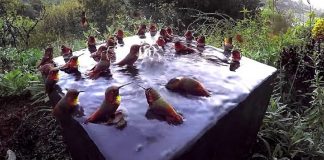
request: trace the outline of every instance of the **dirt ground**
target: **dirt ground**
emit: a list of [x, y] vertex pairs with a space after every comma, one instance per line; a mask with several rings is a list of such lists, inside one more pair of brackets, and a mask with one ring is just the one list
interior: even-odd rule
[[61, 129], [55, 120], [51, 113], [51, 107], [48, 107], [48, 105], [44, 104], [31, 105], [31, 100], [30, 102], [28, 95], [23, 97], [12, 97], [0, 98], [0, 159], [6, 159], [6, 153], [8, 149], [13, 150], [18, 158], [19, 159], [43, 159], [41, 160], [50, 159], [71, 159], [69, 152], [67, 151], [66, 146], [61, 135]]

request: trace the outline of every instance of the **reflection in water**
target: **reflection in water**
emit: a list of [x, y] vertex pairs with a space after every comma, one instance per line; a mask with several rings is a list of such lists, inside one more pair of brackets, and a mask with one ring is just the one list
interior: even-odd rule
[[230, 71], [236, 71], [236, 68], [237, 70], [240, 66], [240, 62], [238, 61], [234, 61], [230, 63], [230, 69], [229, 67]]
[[118, 70], [119, 71], [125, 74], [126, 75], [130, 75], [132, 77], [137, 77], [139, 74], [139, 70], [135, 67], [137, 66], [126, 66], [128, 67]]

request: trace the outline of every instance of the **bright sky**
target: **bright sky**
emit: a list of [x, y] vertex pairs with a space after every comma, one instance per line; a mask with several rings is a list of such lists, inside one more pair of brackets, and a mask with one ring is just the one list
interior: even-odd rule
[[[316, 8], [319, 9], [320, 9], [324, 10], [324, 0], [310, 0], [311, 5]], [[307, 0], [302, 0], [304, 3], [308, 5]], [[300, 1], [298, 0], [293, 0], [296, 1]]]

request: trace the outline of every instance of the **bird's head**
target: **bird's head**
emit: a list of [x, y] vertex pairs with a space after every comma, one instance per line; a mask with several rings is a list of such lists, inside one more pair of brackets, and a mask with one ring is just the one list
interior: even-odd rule
[[67, 89], [66, 88], [67, 92], [65, 96], [66, 100], [67, 98], [67, 103], [71, 106], [76, 106], [78, 103], [78, 97], [81, 92], [85, 92], [83, 91], [79, 91], [75, 89]]
[[170, 80], [169, 81], [166, 85], [166, 88], [172, 90], [173, 90], [179, 87], [181, 79], [181, 77], [175, 77], [177, 78], [173, 78]]

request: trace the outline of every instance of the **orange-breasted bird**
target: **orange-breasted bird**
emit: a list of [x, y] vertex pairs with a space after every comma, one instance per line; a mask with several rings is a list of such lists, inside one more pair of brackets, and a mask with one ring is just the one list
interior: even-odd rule
[[145, 33], [147, 29], [147, 26], [145, 24], [141, 24], [138, 29], [137, 35], [142, 39], [146, 38]]
[[167, 30], [163, 28], [160, 30], [160, 36], [162, 36], [166, 42], [172, 42], [173, 37], [167, 33], [169, 32], [165, 31]]
[[110, 37], [107, 39], [106, 46], [108, 48], [115, 48], [117, 44], [116, 39], [115, 41], [115, 37]]
[[183, 118], [174, 108], [174, 107], [164, 100], [157, 91], [152, 88], [145, 88], [141, 86], [138, 86], [145, 90], [145, 93], [148, 105], [149, 105], [149, 110], [153, 113], [161, 116], [164, 117], [167, 122], [173, 124], [179, 124], [183, 123]]
[[175, 77], [177, 78], [173, 78], [166, 84], [166, 88], [169, 90], [176, 92], [184, 93], [193, 95], [198, 96], [202, 96], [209, 97], [210, 95], [206, 88], [198, 81], [194, 79], [186, 77]]
[[166, 29], [167, 33], [171, 36], [173, 36], [173, 30], [169, 25]]
[[194, 41], [194, 37], [192, 31], [188, 30], [187, 30], [184, 35], [185, 39], [186, 37], [186, 42], [188, 43], [192, 42], [193, 39]]
[[90, 53], [93, 53], [97, 51], [96, 45], [96, 41], [94, 36], [89, 36], [87, 42], [88, 49]]
[[77, 111], [79, 106], [78, 103], [78, 99], [79, 93], [83, 92], [84, 91], [79, 91], [75, 89], [67, 89], [67, 92], [60, 100], [55, 106], [53, 110], [53, 114], [56, 118], [58, 120], [62, 122], [63, 121], [68, 119], [72, 117], [73, 114]]
[[205, 47], [205, 36], [198, 36], [197, 40], [196, 38], [197, 43], [197, 47], [202, 47], [200, 48]]
[[81, 15], [81, 26], [83, 27], [87, 27], [88, 25], [88, 21], [86, 17], [86, 13], [84, 10]]
[[241, 59], [241, 55], [239, 50], [233, 50], [232, 53], [232, 61], [240, 61]]
[[91, 69], [89, 73], [86, 74], [88, 75], [90, 79], [98, 79], [102, 73], [107, 72], [111, 73], [110, 72], [109, 68], [110, 66], [110, 62], [108, 57], [107, 56], [107, 51], [103, 51], [101, 54], [101, 58], [99, 62]]
[[178, 41], [174, 43], [176, 54], [187, 54], [194, 53], [195, 51], [195, 50], [189, 47], [185, 46], [182, 42]]
[[86, 123], [91, 122], [91, 123], [107, 121], [108, 119], [113, 117], [119, 106], [121, 102], [121, 97], [119, 93], [119, 89], [132, 83], [129, 83], [124, 85], [117, 87], [119, 86], [112, 86], [107, 88], [105, 92], [105, 96], [103, 101], [100, 106], [85, 122]]
[[157, 45], [161, 47], [162, 47], [163, 51], [165, 48], [166, 43], [163, 37], [161, 35], [156, 42]]
[[119, 29], [119, 31], [118, 29], [115, 35], [118, 43], [119, 44], [124, 45], [124, 40], [123, 42], [124, 34], [123, 30]]
[[52, 92], [54, 88], [54, 87], [59, 80], [59, 70], [58, 68], [54, 68], [50, 70], [47, 77], [45, 81], [45, 90], [47, 94], [48, 92], [48, 94]]
[[61, 54], [63, 57], [65, 62], [69, 61], [69, 59], [73, 56], [72, 51], [72, 49], [67, 47], [64, 45], [62, 45], [61, 48]]
[[128, 66], [132, 66], [137, 60], [139, 56], [139, 51], [142, 46], [143, 45], [132, 45], [130, 49], [130, 51], [124, 59], [117, 63], [117, 65], [122, 66], [126, 65]]
[[53, 63], [54, 65], [53, 56], [53, 47], [50, 47], [46, 48], [43, 56], [40, 63], [37, 67], [38, 68], [43, 65], [49, 63]]
[[149, 28], [150, 35], [153, 37], [155, 36], [157, 32], [157, 28], [156, 24], [152, 23]]
[[99, 62], [101, 57], [101, 54], [102, 52], [107, 50], [107, 47], [105, 46], [100, 46], [96, 52], [91, 53], [91, 57], [97, 62]]

